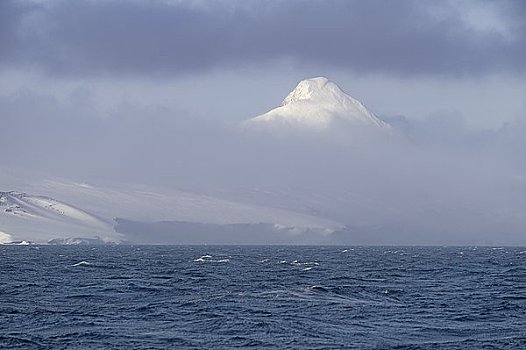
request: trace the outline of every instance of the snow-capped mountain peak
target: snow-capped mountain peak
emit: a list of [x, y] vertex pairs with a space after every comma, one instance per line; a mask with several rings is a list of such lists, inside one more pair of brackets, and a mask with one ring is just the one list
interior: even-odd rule
[[293, 91], [292, 90], [280, 105], [283, 106], [303, 100], [316, 99], [324, 97], [323, 95], [328, 95], [330, 92], [343, 94], [343, 93], [338, 86], [324, 77], [317, 77], [315, 78], [307, 79], [300, 82]]
[[345, 93], [333, 82], [324, 77], [317, 77], [300, 81], [295, 89], [287, 95], [280, 106], [260, 116], [248, 120], [246, 124], [253, 126], [290, 126], [321, 130], [326, 129], [336, 122], [341, 122], [351, 125], [372, 126], [378, 128], [391, 128], [388, 124], [382, 121], [366, 108], [362, 103]]

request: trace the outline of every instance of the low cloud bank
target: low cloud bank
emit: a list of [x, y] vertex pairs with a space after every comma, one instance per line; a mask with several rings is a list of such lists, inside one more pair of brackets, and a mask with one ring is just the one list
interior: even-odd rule
[[162, 187], [181, 188], [239, 200], [291, 209], [344, 223], [362, 242], [372, 244], [437, 244], [526, 243], [523, 233], [526, 226], [526, 169], [521, 157], [526, 146], [523, 136], [526, 128], [518, 122], [495, 131], [476, 132], [468, 129], [459, 116], [438, 115], [424, 121], [411, 121], [402, 117], [384, 118], [394, 126], [394, 133], [357, 131], [339, 129], [326, 132], [285, 132], [277, 135], [220, 123], [211, 118], [201, 119], [168, 110], [122, 106], [109, 115], [100, 115], [87, 99], [73, 98], [65, 102], [28, 93], [0, 98], [3, 109], [0, 156], [4, 169], [14, 169], [25, 176], [55, 176], [96, 183], [142, 183]]

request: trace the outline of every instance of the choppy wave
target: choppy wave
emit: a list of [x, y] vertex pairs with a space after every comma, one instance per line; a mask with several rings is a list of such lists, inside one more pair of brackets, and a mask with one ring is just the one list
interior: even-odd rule
[[349, 348], [354, 349], [526, 349], [526, 248], [498, 247], [426, 248], [410, 247], [236, 247], [200, 247], [116, 246], [91, 249], [69, 246], [41, 246], [39, 250], [24, 246], [0, 246], [2, 277], [0, 285], [0, 349], [46, 349], [51, 348], [158, 349], [233, 348], [237, 347], [309, 349]]
[[230, 258], [232, 257], [222, 257], [214, 258], [213, 256], [209, 255], [203, 255], [198, 257], [193, 260], [195, 262], [202, 262], [221, 263], [226, 263], [230, 262]]

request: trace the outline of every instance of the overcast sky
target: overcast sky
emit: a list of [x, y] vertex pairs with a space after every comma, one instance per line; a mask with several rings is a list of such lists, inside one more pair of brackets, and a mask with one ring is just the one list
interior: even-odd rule
[[[191, 187], [216, 193], [225, 188], [265, 186], [288, 191], [293, 184], [301, 195], [309, 188], [317, 195], [339, 196], [342, 192], [363, 195], [377, 210], [354, 211], [351, 219], [345, 209], [356, 197], [348, 197], [338, 213], [322, 206], [333, 220], [363, 220], [367, 225], [392, 224], [414, 220], [416, 229], [448, 222], [450, 231], [464, 230], [470, 234], [485, 229], [490, 233], [503, 224], [514, 238], [526, 229], [523, 215], [526, 178], [524, 162], [526, 118], [526, 2], [521, 0], [477, 1], [330, 1], [180, 1], [88, 0], [84, 1], [0, 0], [0, 159], [3, 168], [39, 177], [49, 174], [86, 180], [107, 178], [175, 187]], [[316, 76], [326, 76], [400, 131], [401, 139], [333, 140], [305, 137], [287, 140], [240, 134], [234, 125], [276, 107], [299, 80]], [[486, 218], [501, 214], [490, 226]]]
[[21, 90], [64, 97], [80, 88], [96, 96], [96, 104], [105, 109], [128, 101], [183, 110], [203, 115], [214, 113], [214, 118], [249, 118], [275, 106], [298, 81], [308, 77], [324, 75], [335, 81], [351, 94], [362, 100], [378, 115], [403, 115], [416, 119], [443, 112], [458, 114], [472, 126], [480, 128], [497, 128], [504, 122], [524, 117], [526, 106], [523, 96], [526, 89], [526, 6], [524, 1], [377, 1], [184, 1], [174, 0], [142, 1], [94, 0], [88, 1], [32, 0], [0, 1], [0, 93], [6, 95]]

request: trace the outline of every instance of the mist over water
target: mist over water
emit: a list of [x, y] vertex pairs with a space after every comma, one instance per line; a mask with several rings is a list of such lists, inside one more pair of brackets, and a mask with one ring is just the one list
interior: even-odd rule
[[520, 155], [526, 144], [519, 136], [520, 124], [495, 131], [478, 132], [469, 129], [455, 116], [445, 116], [425, 121], [412, 121], [402, 117], [385, 119], [394, 126], [390, 132], [334, 125], [327, 130], [281, 130], [277, 132], [245, 128], [236, 122], [222, 122], [212, 117], [202, 118], [171, 110], [139, 108], [130, 104], [107, 114], [97, 111], [88, 94], [78, 94], [65, 101], [31, 94], [2, 97], [5, 108], [4, 129], [10, 131], [1, 138], [0, 155], [7, 170], [14, 169], [27, 178], [61, 177], [81, 182], [109, 185], [137, 183], [164, 188], [177, 188], [258, 204], [279, 206], [337, 221], [354, 228], [377, 228], [366, 243], [398, 242], [390, 237], [397, 231], [404, 244], [488, 244], [494, 243], [510, 244], [525, 243], [523, 232], [526, 222], [522, 213], [526, 203], [526, 173]]

